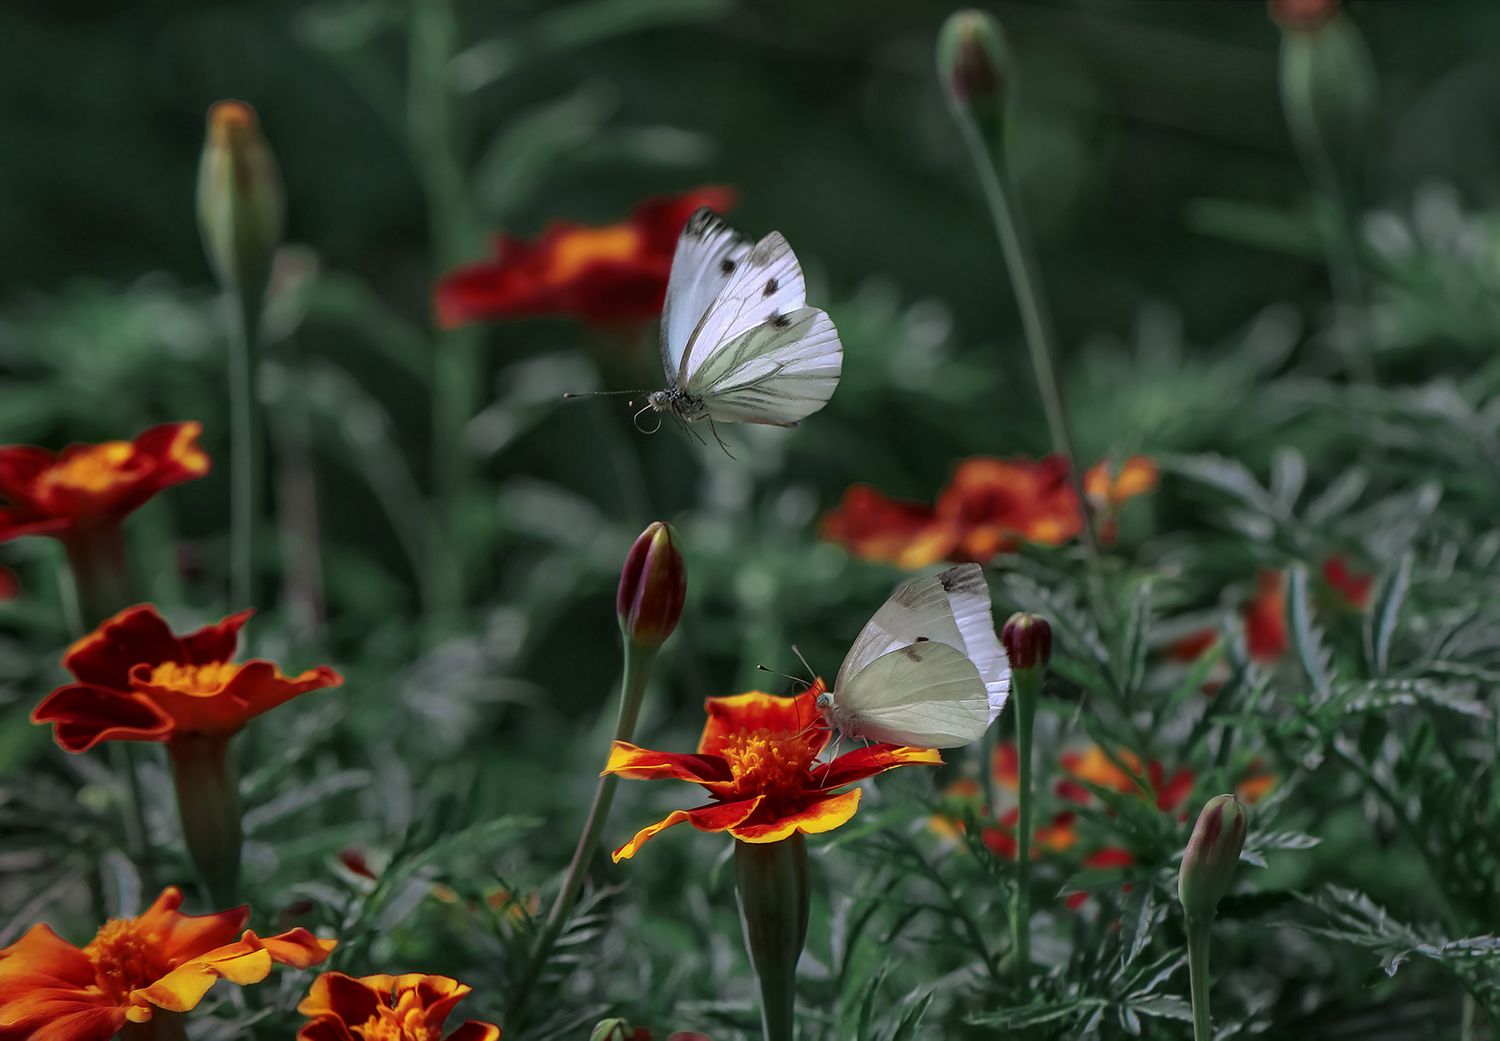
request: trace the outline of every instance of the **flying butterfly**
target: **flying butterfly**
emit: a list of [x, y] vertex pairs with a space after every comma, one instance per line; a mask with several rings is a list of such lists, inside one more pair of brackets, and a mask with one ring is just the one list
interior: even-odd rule
[[978, 741], [1003, 709], [1009, 692], [1010, 665], [995, 632], [989, 589], [980, 566], [968, 562], [931, 577], [916, 578], [900, 585], [859, 634], [838, 672], [833, 691], [819, 695], [817, 706], [830, 726], [848, 737], [935, 748], [957, 747]]
[[842, 365], [842, 346], [833, 323], [824, 311], [806, 305], [803, 270], [784, 237], [775, 231], [753, 244], [706, 207], [692, 215], [680, 235], [669, 279], [661, 325], [660, 348], [668, 386], [647, 396], [647, 408], [690, 424], [702, 420], [792, 426], [820, 409], [835, 392]]

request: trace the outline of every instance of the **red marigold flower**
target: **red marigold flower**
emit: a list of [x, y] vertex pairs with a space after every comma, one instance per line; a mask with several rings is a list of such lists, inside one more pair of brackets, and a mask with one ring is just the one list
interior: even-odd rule
[[186, 636], [175, 635], [152, 605], [140, 605], [120, 612], [66, 650], [62, 663], [78, 681], [53, 690], [32, 713], [32, 722], [54, 724], [54, 740], [67, 751], [82, 752], [105, 740], [169, 741], [189, 735], [227, 736], [239, 730], [249, 720], [307, 691], [342, 685], [342, 676], [323, 665], [289, 678], [271, 661], [257, 659], [241, 663], [232, 661], [239, 631], [253, 613], [246, 610]]
[[[320, 975], [296, 1010], [309, 1019], [296, 1036], [301, 1041], [440, 1041], [445, 1022], [458, 1003], [472, 992], [472, 988], [448, 977], [415, 973], [399, 975], [373, 975], [356, 978], [335, 971]], [[446, 1041], [496, 1041], [502, 1035], [499, 1026], [469, 1019], [448, 1035]]]
[[1286, 652], [1289, 644], [1285, 615], [1284, 575], [1281, 571], [1264, 570], [1258, 574], [1256, 594], [1244, 612], [1248, 651], [1251, 658], [1263, 662], [1274, 661]]
[[1131, 851], [1118, 847], [1104, 847], [1084, 857], [1083, 866], [1088, 869], [1103, 870], [1132, 867], [1135, 863], [1135, 859]]
[[8, 505], [0, 505], [0, 542], [27, 535], [65, 537], [75, 531], [92, 529], [118, 522], [161, 490], [208, 473], [210, 459], [196, 444], [203, 428], [196, 421], [152, 426], [133, 441], [112, 441], [89, 445], [73, 445], [56, 454], [39, 447], [16, 445], [0, 447], [0, 499]]
[[438, 324], [446, 329], [486, 319], [568, 315], [590, 323], [625, 323], [653, 320], [660, 315], [677, 240], [689, 217], [702, 206], [722, 212], [734, 206], [735, 193], [725, 187], [705, 187], [677, 196], [652, 198], [640, 203], [625, 222], [596, 228], [563, 221], [552, 223], [534, 243], [504, 235], [498, 238], [495, 259], [457, 269], [443, 278], [435, 289], [434, 304]]
[[1336, 553], [1324, 561], [1321, 569], [1324, 580], [1342, 599], [1348, 606], [1361, 611], [1367, 609], [1374, 580], [1374, 575], [1357, 573], [1353, 570], [1347, 557]]
[[612, 854], [615, 862], [632, 857], [643, 843], [668, 827], [686, 821], [702, 832], [727, 832], [740, 842], [775, 843], [796, 833], [815, 834], [835, 829], [853, 817], [861, 798], [861, 789], [838, 790], [892, 768], [910, 764], [941, 765], [938, 751], [878, 744], [848, 752], [826, 764], [815, 761], [830, 739], [830, 730], [817, 724], [816, 698], [826, 690], [820, 679], [807, 690], [791, 699], [758, 692], [706, 699], [707, 719], [696, 754], [656, 752], [621, 741], [614, 742], [604, 773], [637, 779], [668, 778], [696, 782], [708, 791], [713, 801], [691, 810], [678, 810], [643, 830]]
[[1037, 461], [972, 458], [959, 464], [948, 487], [939, 496], [935, 511], [938, 518], [957, 527], [960, 533], [955, 559], [985, 563], [1002, 551], [1014, 549], [1022, 540], [1056, 547], [1082, 531], [1082, 515], [1076, 494], [1068, 484], [1066, 462], [1059, 456], [1049, 456]]
[[838, 507], [824, 516], [820, 526], [820, 537], [840, 544], [851, 554], [862, 559], [888, 563], [914, 570], [951, 557], [957, 541], [957, 526], [940, 521], [932, 509], [919, 503], [889, 498], [869, 485], [857, 484], [847, 488]]
[[1168, 657], [1179, 662], [1194, 662], [1215, 645], [1219, 637], [1218, 629], [1208, 628], [1189, 633], [1174, 640], [1167, 649]]
[[168, 887], [148, 910], [136, 918], [110, 920], [82, 949], [69, 943], [43, 924], [34, 925], [19, 941], [0, 951], [0, 1035], [10, 1041], [109, 1041], [129, 1023], [148, 1023], [157, 1011], [190, 1012], [220, 979], [239, 985], [259, 983], [276, 963], [302, 969], [322, 963], [337, 941], [320, 939], [301, 927], [265, 939], [243, 929], [250, 913], [247, 906], [196, 917], [180, 913], [182, 893]]

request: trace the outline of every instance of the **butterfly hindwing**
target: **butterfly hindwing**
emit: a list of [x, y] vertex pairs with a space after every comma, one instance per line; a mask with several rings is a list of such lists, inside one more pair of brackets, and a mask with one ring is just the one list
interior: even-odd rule
[[829, 316], [815, 308], [803, 307], [743, 333], [714, 354], [697, 376], [703, 386], [693, 392], [702, 397], [708, 416], [716, 420], [791, 426], [821, 408], [835, 391], [842, 366], [842, 347]]
[[845, 679], [836, 697], [841, 714], [856, 724], [858, 736], [919, 747], [946, 748], [970, 744], [982, 738], [990, 722], [988, 694], [977, 667], [962, 651], [943, 643], [929, 641], [910, 644], [884, 653]]
[[720, 295], [751, 250], [751, 241], [732, 228], [709, 208], [699, 208], [687, 222], [679, 238], [670, 273], [661, 324], [660, 343], [663, 364], [669, 384], [676, 385], [682, 362], [694, 332], [710, 307]]

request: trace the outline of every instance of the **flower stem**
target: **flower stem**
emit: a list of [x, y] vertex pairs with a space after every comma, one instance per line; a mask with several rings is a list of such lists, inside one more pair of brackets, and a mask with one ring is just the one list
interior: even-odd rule
[[1012, 696], [1015, 704], [1018, 767], [1017, 880], [1012, 909], [1012, 926], [1015, 953], [1014, 966], [1018, 979], [1024, 981], [1029, 970], [1030, 910], [1030, 881], [1033, 797], [1032, 776], [1032, 738], [1042, 669], [1015, 669]]
[[1191, 999], [1194, 1028], [1194, 1041], [1212, 1041], [1210, 1002], [1209, 945], [1211, 929], [1211, 919], [1189, 916], [1187, 922], [1187, 936]]
[[[73, 595], [70, 599], [70, 625], [75, 635], [80, 637], [128, 605], [133, 599], [123, 530], [117, 524], [75, 533], [63, 541], [73, 581]], [[112, 768], [124, 781], [122, 807], [126, 840], [145, 885], [153, 885], [153, 854], [145, 814], [145, 801], [140, 778], [141, 765], [137, 749], [130, 742], [111, 742], [109, 752]]]
[[[521, 1015], [539, 976], [577, 901], [604, 828], [618, 783], [617, 776], [607, 775], [598, 780], [589, 812], [562, 884], [529, 956], [527, 963], [512, 992], [505, 1022], [519, 1025]], [[642, 645], [626, 639], [624, 655], [624, 674], [613, 740], [627, 741], [633, 738], [648, 681], [659, 647]]]
[[965, 119], [958, 122], [978, 172], [1017, 304], [1054, 451], [1065, 460], [1069, 481], [1078, 498], [1083, 520], [1083, 538], [1091, 557], [1098, 554], [1097, 540], [1067, 419], [1063, 393], [1056, 372], [1057, 347], [1055, 334], [1045, 300], [1039, 269], [1002, 162], [978, 128]]
[[796, 969], [806, 938], [810, 909], [809, 867], [805, 839], [799, 832], [776, 843], [735, 842], [734, 852], [737, 893], [746, 945], [756, 972], [762, 999], [763, 1041], [793, 1041], [795, 1021]]
[[259, 322], [263, 293], [259, 287], [242, 287], [234, 292], [237, 314], [232, 332], [229, 377], [231, 416], [231, 526], [230, 575], [231, 603], [238, 607], [255, 605], [255, 544], [261, 494], [258, 453], [260, 418], [257, 396], [258, 346]]
[[185, 840], [192, 860], [214, 907], [230, 907], [239, 903], [242, 826], [239, 807], [237, 778], [229, 752], [227, 736], [190, 735], [173, 740], [168, 745], [172, 761], [180, 816]]

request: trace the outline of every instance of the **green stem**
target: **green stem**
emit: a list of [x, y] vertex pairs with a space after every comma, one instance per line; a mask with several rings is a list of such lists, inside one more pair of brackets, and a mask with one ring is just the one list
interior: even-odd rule
[[169, 743], [182, 828], [188, 851], [214, 907], [232, 907], [239, 903], [242, 826], [239, 807], [237, 778], [229, 752], [227, 736], [188, 735]]
[[1069, 480], [1079, 501], [1084, 520], [1083, 539], [1091, 556], [1098, 556], [1097, 539], [1068, 422], [1063, 392], [1055, 371], [1058, 352], [1055, 333], [1045, 299], [1039, 270], [1012, 187], [1008, 182], [1004, 166], [978, 128], [966, 119], [957, 120], [977, 169], [1016, 300], [1054, 451], [1065, 460]]
[[[450, 0], [412, 0], [409, 46], [407, 133], [412, 159], [422, 184], [427, 204], [435, 274], [439, 275], [473, 255], [478, 224], [468, 195], [449, 72], [459, 28]], [[429, 560], [424, 572], [424, 594], [429, 612], [440, 621], [451, 620], [464, 603], [464, 582], [461, 529], [463, 504], [470, 476], [463, 432], [477, 409], [482, 378], [479, 336], [471, 329], [438, 334], [433, 345], [432, 424], [432, 478], [435, 524], [428, 543]]]
[[259, 320], [263, 294], [260, 288], [245, 287], [234, 292], [237, 309], [237, 319], [231, 340], [229, 379], [231, 415], [231, 524], [230, 575], [231, 602], [236, 608], [256, 605], [255, 570], [256, 527], [259, 519], [261, 494], [258, 453], [260, 418], [257, 396], [258, 344]]
[[[516, 986], [512, 990], [505, 1021], [519, 1025], [523, 1011], [538, 978], [578, 899], [609, 814], [618, 781], [615, 775], [606, 775], [599, 779], [587, 817], [561, 887]], [[628, 741], [633, 738], [647, 685], [658, 650], [656, 646], [644, 646], [625, 639], [624, 674], [614, 736], [615, 741]]]
[[1017, 881], [1012, 910], [1012, 926], [1015, 948], [1015, 970], [1019, 979], [1024, 981], [1029, 967], [1030, 915], [1030, 878], [1033, 798], [1032, 781], [1032, 739], [1042, 669], [1038, 668], [1016, 670], [1013, 675], [1013, 690], [1017, 735], [1018, 777], [1017, 859]]
[[1189, 916], [1187, 923], [1187, 936], [1191, 999], [1194, 1027], [1194, 1041], [1212, 1041], [1210, 1001], [1209, 949], [1211, 921]]
[[810, 888], [808, 859], [804, 835], [795, 832], [789, 839], [771, 843], [734, 842], [734, 851], [737, 893], [745, 941], [756, 972], [762, 996], [763, 1041], [793, 1041], [795, 1025], [796, 969], [806, 938], [810, 909]]
[[[133, 599], [123, 530], [118, 524], [74, 533], [63, 541], [73, 580], [72, 596], [64, 599], [69, 604], [70, 624], [75, 635], [81, 637], [130, 604]], [[153, 884], [153, 852], [145, 816], [145, 800], [140, 775], [142, 766], [138, 749], [131, 742], [111, 742], [108, 752], [114, 772], [124, 780], [122, 807], [126, 839], [144, 883], [149, 887]]]

